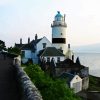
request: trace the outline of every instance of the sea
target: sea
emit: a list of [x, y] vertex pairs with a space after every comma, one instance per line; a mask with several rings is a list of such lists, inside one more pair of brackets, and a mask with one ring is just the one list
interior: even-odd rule
[[95, 76], [100, 77], [100, 53], [74, 53], [75, 59], [74, 59], [75, 61], [78, 56], [80, 60], [80, 62], [81, 64], [87, 66], [85, 67], [89, 67], [89, 74]]

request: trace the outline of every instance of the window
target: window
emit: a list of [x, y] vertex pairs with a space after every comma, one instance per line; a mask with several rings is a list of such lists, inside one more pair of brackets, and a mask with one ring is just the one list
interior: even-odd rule
[[23, 51], [21, 52], [22, 58], [25, 57], [25, 51]]
[[50, 57], [47, 57], [47, 62], [50, 62]]
[[46, 48], [46, 43], [43, 43], [43, 48]]
[[60, 62], [60, 57], [58, 57], [57, 60], [57, 62]]
[[63, 33], [60, 34], [63, 35]]

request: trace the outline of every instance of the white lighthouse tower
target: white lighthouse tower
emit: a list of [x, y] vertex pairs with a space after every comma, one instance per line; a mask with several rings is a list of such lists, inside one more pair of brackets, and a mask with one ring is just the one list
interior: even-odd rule
[[66, 41], [66, 31], [67, 25], [65, 21], [65, 14], [63, 17], [60, 13], [60, 11], [58, 11], [58, 12], [54, 19], [53, 24], [51, 24], [52, 30], [52, 42], [53, 46], [57, 48], [57, 49], [61, 49], [63, 52], [63, 54], [66, 54], [67, 50]]

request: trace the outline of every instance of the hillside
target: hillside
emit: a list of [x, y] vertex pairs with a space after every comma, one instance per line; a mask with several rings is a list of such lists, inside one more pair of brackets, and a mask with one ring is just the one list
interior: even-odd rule
[[89, 82], [89, 87], [88, 91], [100, 91], [100, 77], [96, 77], [91, 75], [89, 77], [90, 81]]
[[66, 85], [66, 81], [64, 80], [53, 78], [52, 78], [47, 74], [43, 71], [41, 69], [39, 65], [35, 65], [35, 64], [33, 65], [29, 65], [24, 68], [26, 69], [24, 69], [32, 81], [36, 86], [40, 92], [43, 98], [43, 100], [82, 100], [77, 96], [75, 95], [72, 89], [71, 89]]

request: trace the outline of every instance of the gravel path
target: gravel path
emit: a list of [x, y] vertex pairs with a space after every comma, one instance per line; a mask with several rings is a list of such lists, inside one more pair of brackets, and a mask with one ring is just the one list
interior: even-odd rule
[[15, 75], [14, 67], [12, 65], [12, 59], [7, 57], [4, 57], [4, 55], [0, 54], [0, 100], [20, 100], [20, 95], [18, 86]]

